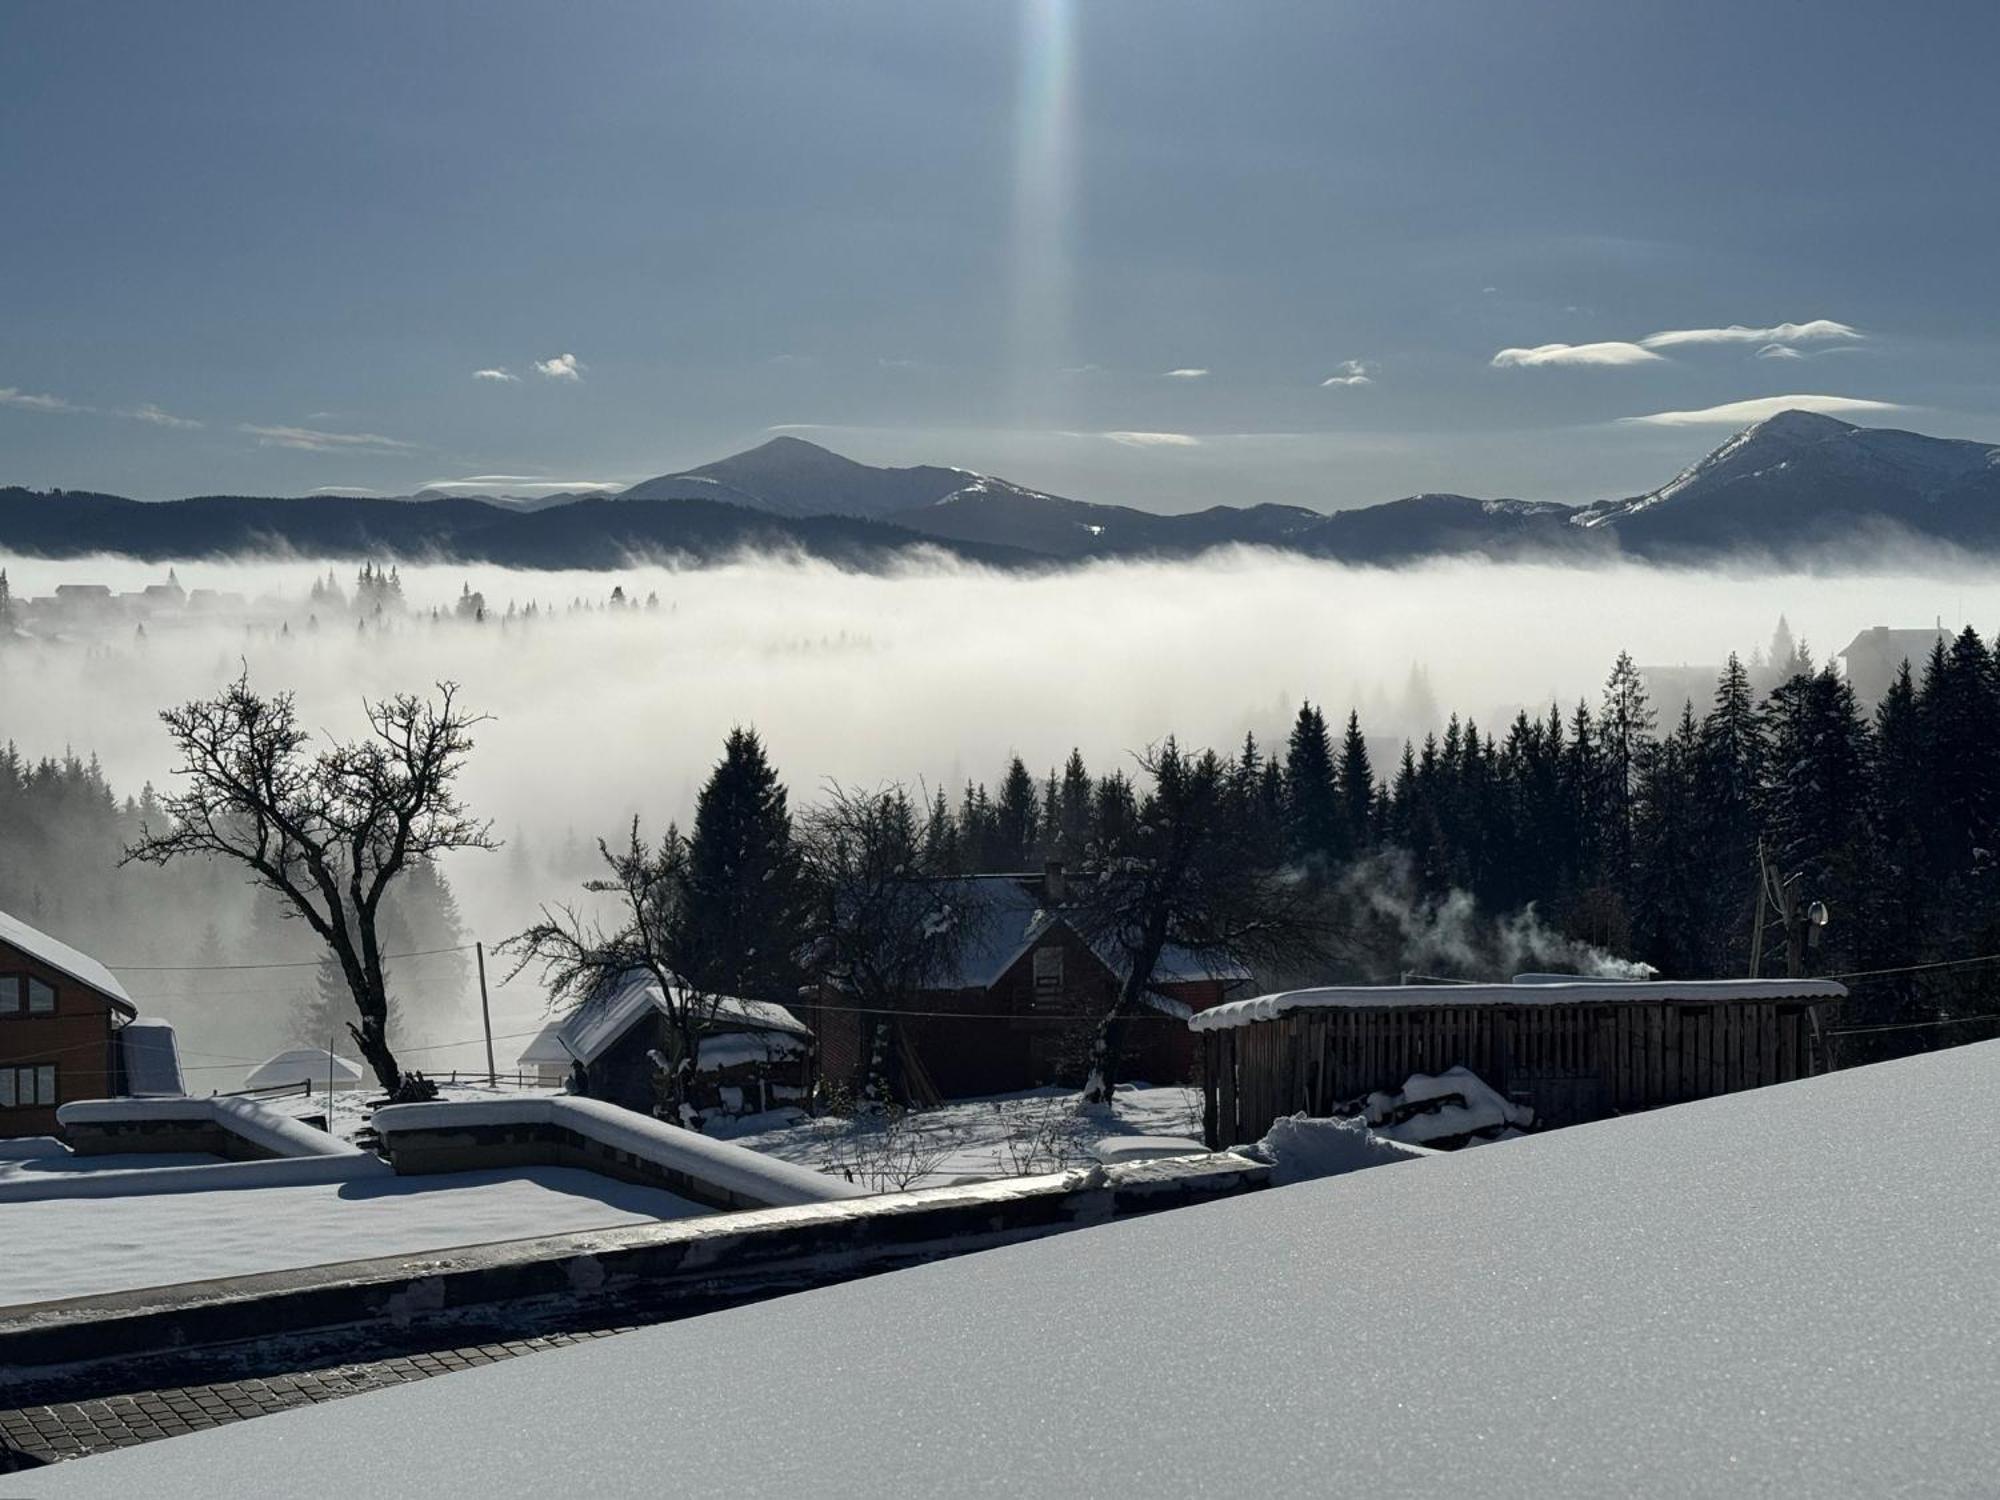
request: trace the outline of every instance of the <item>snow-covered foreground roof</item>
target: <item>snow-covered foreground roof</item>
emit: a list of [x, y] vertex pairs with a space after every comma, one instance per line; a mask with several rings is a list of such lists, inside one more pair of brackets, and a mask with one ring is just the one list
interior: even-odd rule
[[[537, 1167], [407, 1178], [385, 1173], [347, 1180], [105, 1197], [67, 1196], [32, 1202], [0, 1202], [0, 1241], [12, 1248], [0, 1261], [0, 1307], [390, 1255], [405, 1254], [704, 1214], [711, 1211], [665, 1191], [619, 1182], [577, 1169]], [[183, 1169], [243, 1181], [243, 1168], [289, 1168], [290, 1163], [232, 1163]]]
[[527, 1095], [516, 1098], [392, 1105], [376, 1110], [373, 1123], [394, 1156], [396, 1139], [405, 1132], [448, 1132], [486, 1127], [554, 1126], [760, 1204], [790, 1205], [868, 1196], [867, 1191], [843, 1180], [727, 1141], [714, 1139], [600, 1100], [562, 1095]]
[[[150, 1500], [204, 1500], [254, 1484], [261, 1497], [318, 1497], [332, 1474], [349, 1493], [655, 1495], [662, 1491], [741, 1494], [1008, 1493], [1470, 1495], [1977, 1493], [1991, 1488], [2000, 1402], [2000, 1044], [1985, 1044], [1176, 1211], [832, 1287], [51, 1468], [33, 1476], [39, 1496], [143, 1494]], [[742, 1380], [688, 1378], [716, 1370], [747, 1371]]]
[[1282, 992], [1222, 1004], [1196, 1014], [1188, 1024], [1197, 1031], [1240, 1026], [1305, 1009], [1358, 1009], [1684, 1002], [1711, 1003], [1840, 999], [1848, 993], [1837, 981], [1822, 979], [1748, 980], [1750, 979], [1625, 981], [1521, 982], [1494, 984], [1323, 987]]
[[5, 912], [0, 910], [0, 941], [19, 949], [52, 968], [92, 988], [118, 1004], [128, 1016], [137, 1015], [136, 1008], [120, 982], [103, 964], [78, 950], [47, 935]]

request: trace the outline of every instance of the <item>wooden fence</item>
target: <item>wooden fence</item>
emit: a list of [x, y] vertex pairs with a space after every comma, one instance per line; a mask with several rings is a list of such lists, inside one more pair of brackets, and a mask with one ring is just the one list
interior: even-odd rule
[[1534, 1107], [1539, 1124], [1563, 1125], [1796, 1079], [1824, 1070], [1820, 1005], [1809, 1001], [1659, 1002], [1619, 1003], [1301, 1008], [1272, 1019], [1202, 1032], [1206, 1139], [1216, 1148], [1258, 1140], [1278, 1117], [1302, 1112], [1319, 1117], [1341, 1112], [1374, 1091], [1396, 1092], [1412, 1074], [1436, 1074], [1461, 1064], [1497, 1090]]

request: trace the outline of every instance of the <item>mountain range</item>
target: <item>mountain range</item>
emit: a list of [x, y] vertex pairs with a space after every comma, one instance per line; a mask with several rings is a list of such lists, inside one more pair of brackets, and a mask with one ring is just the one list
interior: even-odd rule
[[83, 492], [0, 489], [0, 549], [52, 557], [108, 552], [157, 559], [285, 550], [305, 555], [479, 561], [526, 567], [616, 567], [639, 555], [714, 561], [748, 549], [794, 551], [854, 566], [876, 566], [921, 545], [999, 567], [1043, 567], [1101, 557], [1188, 556], [1221, 546], [1252, 545], [1376, 565], [1447, 555], [1595, 557], [1618, 554], [1679, 561], [1754, 551], [1789, 558], [1814, 549], [1876, 547], [1892, 537], [1916, 537], [1983, 552], [2000, 550], [2000, 446], [1849, 423], [1790, 409], [1747, 428], [1655, 490], [1587, 505], [1429, 493], [1330, 514], [1290, 505], [1226, 506], [1175, 515], [1065, 498], [957, 467], [875, 468], [789, 435], [707, 465], [646, 480], [612, 497], [558, 495], [532, 501], [425, 493], [403, 499], [320, 496], [303, 499], [215, 496], [152, 503]]

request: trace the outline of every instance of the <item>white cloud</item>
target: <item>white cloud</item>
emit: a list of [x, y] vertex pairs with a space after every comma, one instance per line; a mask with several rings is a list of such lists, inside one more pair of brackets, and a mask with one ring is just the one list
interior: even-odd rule
[[1197, 367], [1179, 367], [1164, 372], [1165, 378], [1188, 380], [1193, 380], [1205, 377], [1210, 373], [1209, 369]]
[[309, 451], [366, 451], [389, 452], [413, 449], [414, 444], [371, 433], [337, 433], [296, 426], [241, 424], [239, 430], [256, 437], [260, 446], [277, 446]]
[[337, 497], [378, 497], [384, 492], [372, 488], [360, 486], [319, 486], [308, 491], [308, 495], [319, 495]]
[[574, 354], [563, 353], [546, 360], [534, 361], [534, 368], [546, 378], [573, 382], [581, 380], [584, 367]]
[[201, 428], [204, 424], [198, 420], [181, 417], [167, 412], [155, 404], [148, 402], [121, 414], [153, 425], [176, 430], [191, 430]]
[[1783, 323], [1766, 327], [1735, 326], [1666, 330], [1646, 336], [1639, 342], [1650, 349], [1717, 343], [1789, 343], [1830, 340], [1858, 340], [1865, 337], [1850, 325], [1827, 319], [1817, 319], [1802, 323]]
[[1661, 361], [1661, 356], [1638, 344], [1622, 341], [1605, 341], [1578, 345], [1554, 343], [1528, 348], [1516, 347], [1504, 348], [1495, 354], [1490, 363], [1495, 368], [1556, 366], [1584, 366], [1617, 367]]
[[1756, 357], [1762, 359], [1785, 359], [1798, 360], [1806, 357], [1797, 349], [1783, 344], [1772, 343], [1765, 345], [1756, 351]]
[[574, 479], [549, 479], [537, 476], [490, 474], [451, 479], [437, 479], [428, 481], [418, 488], [434, 490], [483, 490], [500, 488], [512, 491], [528, 491], [551, 493], [576, 491], [615, 492], [630, 487], [623, 483]]
[[481, 368], [473, 372], [473, 378], [477, 380], [500, 383], [518, 383], [519, 377], [503, 367]]
[[1337, 373], [1319, 382], [1322, 388], [1363, 386], [1373, 383], [1370, 368], [1363, 360], [1349, 359], [1341, 362]]
[[0, 404], [43, 413], [71, 413], [90, 410], [53, 395], [26, 392], [14, 387], [0, 387]]
[[1190, 447], [1199, 446], [1199, 440], [1189, 434], [1170, 432], [1127, 431], [1108, 431], [1098, 435], [1104, 438], [1125, 446], [1146, 448], [1161, 447]]
[[1748, 399], [1697, 410], [1668, 411], [1623, 418], [1624, 423], [1670, 427], [1695, 426], [1739, 426], [1759, 421], [1787, 410], [1800, 410], [1830, 415], [1881, 413], [1907, 410], [1902, 404], [1834, 395], [1792, 394]]

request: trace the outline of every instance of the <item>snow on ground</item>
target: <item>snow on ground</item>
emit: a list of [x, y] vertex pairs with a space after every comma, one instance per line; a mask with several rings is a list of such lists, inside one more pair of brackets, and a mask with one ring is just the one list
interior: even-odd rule
[[798, 1164], [844, 1177], [881, 1190], [897, 1190], [1038, 1174], [1093, 1164], [1101, 1159], [1100, 1142], [1154, 1136], [1196, 1139], [1202, 1136], [1202, 1095], [1197, 1088], [1120, 1085], [1111, 1110], [1083, 1106], [1078, 1093], [1051, 1088], [946, 1104], [882, 1119], [826, 1117], [811, 1120], [792, 1110], [711, 1125], [709, 1133]]
[[1627, 1494], [1965, 1495], [1991, 1492], [2000, 1401], [2000, 1043], [1988, 1043], [1529, 1137], [1500, 1150], [1475, 1150], [1140, 1218], [830, 1287], [36, 1471], [37, 1495], [203, 1500], [252, 1488], [265, 1500], [343, 1493], [656, 1495], [662, 1491], [739, 1494], [1006, 1493], [1597, 1496]]
[[[337, 1091], [334, 1096], [333, 1133], [341, 1139], [352, 1141], [367, 1124], [377, 1104], [384, 1096], [379, 1088], [371, 1087], [352, 1091]], [[484, 1084], [440, 1084], [437, 1098], [442, 1102], [503, 1098], [512, 1099], [553, 1096], [563, 1092], [560, 1088], [524, 1087], [505, 1085], [490, 1087]], [[296, 1119], [323, 1118], [326, 1112], [326, 1093], [321, 1087], [309, 1095], [297, 1093], [267, 1097], [261, 1101], [267, 1106]]]
[[697, 1215], [711, 1210], [661, 1190], [632, 1185], [576, 1169], [538, 1167], [403, 1178], [384, 1176], [349, 1181], [91, 1199], [67, 1198], [0, 1205], [0, 1307], [380, 1256], [419, 1252]]
[[55, 1137], [29, 1137], [0, 1140], [0, 1184], [56, 1183], [89, 1174], [153, 1168], [219, 1164], [224, 1159], [207, 1153], [142, 1153], [77, 1156]]

